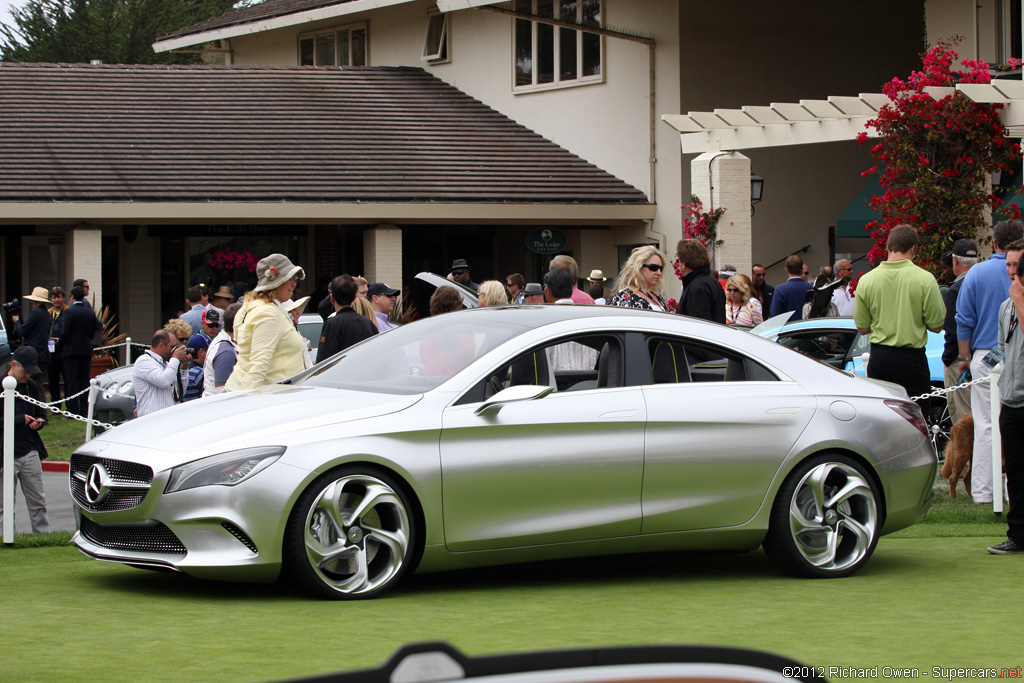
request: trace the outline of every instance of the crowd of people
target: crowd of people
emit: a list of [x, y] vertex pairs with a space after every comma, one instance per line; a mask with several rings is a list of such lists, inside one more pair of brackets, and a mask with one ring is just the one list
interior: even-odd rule
[[[755, 263], [749, 277], [727, 264], [714, 273], [706, 246], [696, 239], [679, 240], [673, 265], [683, 282], [678, 301], [666, 298], [666, 255], [653, 245], [634, 248], [608, 292], [604, 272], [592, 269], [584, 292], [578, 263], [568, 255], [555, 255], [541, 282], [527, 282], [521, 273], [476, 283], [466, 258], [452, 261], [448, 278], [476, 293], [479, 307], [515, 304], [602, 305], [677, 313], [718, 323], [752, 327], [769, 317], [791, 312], [793, 317], [852, 316], [858, 331], [870, 338], [868, 376], [900, 384], [927, 410], [931, 385], [925, 350], [928, 332], [945, 332], [945, 381], [950, 389], [967, 379], [987, 376], [995, 358], [1007, 358], [999, 389], [1003, 407], [999, 416], [1011, 501], [1007, 542], [988, 548], [994, 554], [1024, 553], [1024, 463], [1007, 447], [1024, 437], [1024, 376], [1021, 372], [1024, 333], [1017, 331], [1019, 315], [1024, 315], [1024, 288], [1021, 283], [1022, 223], [1006, 220], [993, 229], [994, 256], [979, 264], [977, 244], [959, 239], [943, 259], [953, 280], [943, 295], [936, 278], [915, 264], [919, 235], [913, 227], [904, 224], [889, 231], [887, 260], [852, 284], [853, 266], [846, 258], [821, 268], [812, 283], [809, 268], [797, 254], [784, 262], [789, 279], [774, 287], [766, 283], [766, 267]], [[137, 416], [143, 416], [178, 403], [225, 392], [257, 388], [287, 379], [355, 344], [393, 329], [398, 289], [346, 274], [319, 280], [313, 305], [324, 321], [315, 360], [310, 355], [310, 344], [297, 330], [298, 318], [310, 298], [295, 295], [305, 271], [282, 254], [271, 254], [257, 263], [258, 284], [237, 303], [226, 286], [211, 295], [205, 286], [190, 287], [186, 294], [186, 310], [154, 333], [149, 349], [136, 360], [133, 371]], [[64, 378], [69, 410], [84, 415], [85, 398], [75, 395], [88, 385], [89, 362], [101, 326], [87, 301], [88, 281], [77, 280], [66, 305], [64, 289], [38, 287], [24, 297], [32, 306], [24, 321], [12, 318], [25, 343], [16, 351], [10, 373], [24, 395], [43, 397], [40, 385], [48, 374], [51, 400], [60, 400], [60, 375]], [[947, 399], [954, 421], [973, 413], [975, 437], [971, 493], [977, 503], [992, 503], [991, 432], [988, 383], [949, 392]], [[46, 415], [36, 407], [18, 402], [17, 473], [30, 508], [34, 532], [47, 528], [39, 461], [47, 455], [37, 432], [46, 424]], [[420, 349], [426, 375], [443, 374], [467, 349], [454, 342], [451, 347]], [[463, 297], [455, 287], [439, 286], [429, 301], [430, 316], [463, 309]]]

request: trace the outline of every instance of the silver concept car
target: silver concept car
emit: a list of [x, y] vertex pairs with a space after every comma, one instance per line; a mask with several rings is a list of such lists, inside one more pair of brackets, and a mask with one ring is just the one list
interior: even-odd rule
[[72, 457], [70, 483], [80, 524], [72, 542], [91, 558], [218, 579], [272, 582], [281, 576], [327, 599], [379, 596], [409, 571], [429, 571], [565, 557], [668, 550], [765, 551], [784, 572], [804, 577], [841, 577], [853, 573], [869, 559], [880, 536], [916, 523], [929, 511], [937, 462], [922, 414], [901, 388], [852, 376], [747, 332], [679, 316], [610, 307], [548, 305], [467, 310], [421, 320], [353, 346], [280, 385], [193, 401], [126, 423], [81, 446]]

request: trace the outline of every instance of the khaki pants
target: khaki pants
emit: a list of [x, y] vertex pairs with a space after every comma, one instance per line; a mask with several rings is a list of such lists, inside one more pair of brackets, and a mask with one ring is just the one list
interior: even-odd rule
[[[964, 416], [971, 413], [970, 387], [950, 392], [946, 394], [951, 423], [955, 424]], [[959, 376], [959, 361], [954, 361], [953, 365], [944, 367], [944, 384], [947, 389], [957, 385]]]
[[[3, 472], [5, 476], [14, 475], [16, 484], [20, 481], [22, 491], [25, 497], [30, 516], [31, 526], [33, 533], [45, 533], [50, 531], [47, 514], [45, 494], [43, 488], [43, 482], [41, 464], [38, 452], [34, 450], [23, 456], [14, 458], [14, 473]], [[3, 488], [0, 486], [0, 526], [3, 521], [2, 509], [3, 501]], [[17, 490], [15, 487], [15, 500]]]

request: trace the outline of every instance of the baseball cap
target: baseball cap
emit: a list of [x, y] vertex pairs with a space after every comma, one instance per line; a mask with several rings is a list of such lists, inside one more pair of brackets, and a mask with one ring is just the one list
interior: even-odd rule
[[221, 316], [219, 311], [213, 308], [207, 308], [202, 315], [202, 322], [209, 326], [221, 326]]
[[967, 239], [959, 239], [953, 244], [952, 253], [957, 256], [974, 258], [978, 256], [978, 248], [974, 241]]
[[189, 339], [187, 346], [190, 351], [196, 351], [209, 348], [210, 338], [206, 335], [202, 333], [198, 333]]
[[382, 295], [390, 297], [396, 296], [401, 292], [397, 289], [391, 288], [385, 283], [374, 283], [369, 285], [366, 295], [368, 299], [374, 296], [380, 296]]
[[35, 348], [26, 345], [22, 345], [13, 352], [12, 360], [20, 364], [29, 375], [35, 375], [41, 372], [38, 366], [38, 354]]

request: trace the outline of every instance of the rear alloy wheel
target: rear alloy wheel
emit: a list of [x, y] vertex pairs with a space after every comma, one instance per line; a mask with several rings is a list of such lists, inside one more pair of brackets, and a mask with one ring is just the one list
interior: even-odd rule
[[395, 584], [402, 576], [410, 560], [414, 546], [414, 532], [409, 504], [402, 489], [383, 473], [357, 468], [339, 468], [318, 478], [301, 496], [288, 523], [285, 540], [285, 570], [297, 584], [318, 596], [330, 599], [357, 599], [375, 597]]
[[847, 576], [857, 571], [870, 557], [877, 543], [880, 525], [878, 495], [874, 483], [858, 463], [843, 455], [835, 454], [814, 458], [800, 465], [786, 480], [780, 490], [773, 507], [768, 533], [763, 544], [765, 552], [780, 569], [794, 576], [823, 578]]

